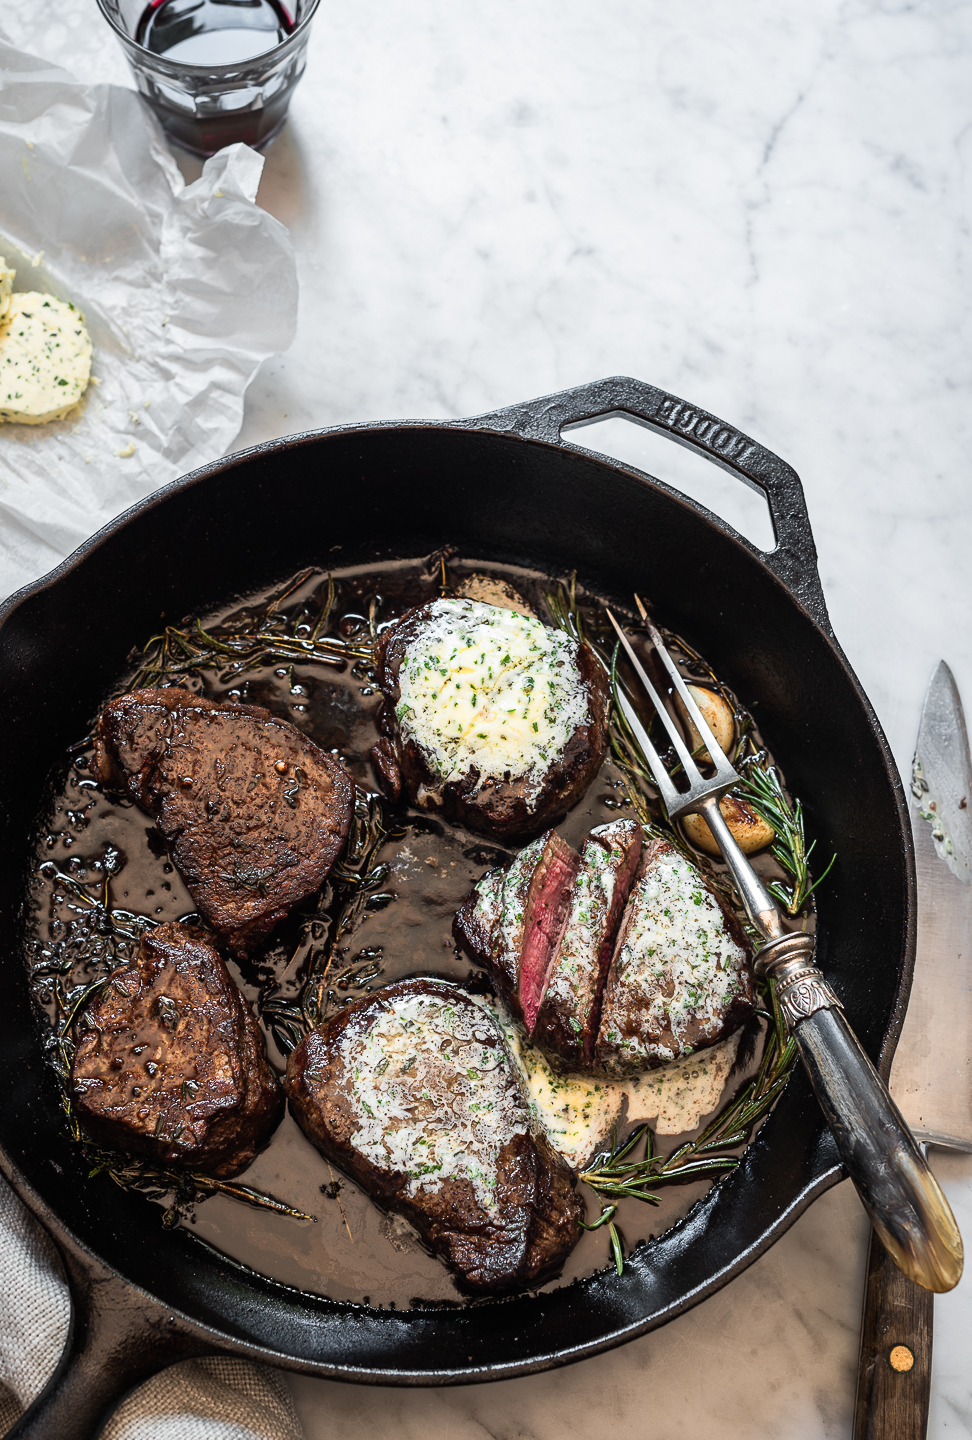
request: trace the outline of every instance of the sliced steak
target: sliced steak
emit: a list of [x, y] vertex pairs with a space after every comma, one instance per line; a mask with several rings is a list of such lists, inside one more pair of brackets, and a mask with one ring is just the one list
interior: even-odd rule
[[341, 766], [297, 729], [258, 707], [210, 702], [184, 689], [135, 690], [107, 704], [99, 719], [91, 773], [103, 784], [120, 788], [155, 819], [202, 915], [225, 938], [232, 953], [245, 956], [298, 901], [318, 890], [346, 842], [353, 810], [353, 784]]
[[558, 1069], [575, 1071], [591, 1067], [600, 1016], [601, 999], [618, 928], [640, 858], [643, 832], [640, 825], [631, 820], [619, 820], [593, 829], [583, 845], [580, 867], [572, 890], [568, 920], [543, 995], [531, 1037]]
[[295, 1119], [315, 1146], [354, 1179], [381, 1205], [406, 1217], [435, 1253], [443, 1257], [464, 1289], [482, 1294], [531, 1286], [556, 1273], [580, 1235], [581, 1202], [574, 1193], [572, 1172], [536, 1128], [496, 1022], [458, 986], [442, 981], [409, 978], [352, 1004], [311, 1033], [290, 1057], [285, 1085]]
[[640, 877], [630, 895], [605, 988], [600, 1026], [595, 1049], [595, 1066], [602, 1074], [621, 1075], [652, 1068], [719, 1041], [739, 1027], [755, 1009], [755, 991], [748, 947], [734, 917], [726, 911], [694, 865], [666, 840], [654, 840], [643, 853]]
[[606, 676], [591, 649], [522, 612], [463, 598], [443, 598], [409, 611], [380, 635], [376, 655], [377, 681], [384, 695], [383, 738], [372, 752], [376, 773], [385, 791], [396, 801], [404, 790], [411, 802], [480, 833], [500, 839], [534, 834], [577, 803], [600, 768], [607, 749], [608, 690]]
[[511, 1015], [532, 1030], [567, 919], [571, 893], [581, 857], [554, 831], [549, 831], [525, 847], [507, 868], [490, 871], [475, 887], [457, 913], [453, 923], [454, 937], [473, 959], [490, 971], [500, 996]]
[[115, 971], [91, 1000], [75, 1026], [76, 1048], [71, 1071], [71, 1087], [79, 1120], [88, 1134], [100, 1145], [155, 1157], [164, 1164], [224, 1178], [239, 1173], [252, 1161], [282, 1117], [283, 1092], [266, 1059], [259, 1027], [216, 949], [185, 926], [167, 923], [143, 936], [136, 964]]

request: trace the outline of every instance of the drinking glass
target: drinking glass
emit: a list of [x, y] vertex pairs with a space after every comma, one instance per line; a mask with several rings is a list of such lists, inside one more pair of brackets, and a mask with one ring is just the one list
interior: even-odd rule
[[[182, 148], [205, 157], [237, 141], [259, 149], [267, 145], [283, 126], [292, 93], [305, 67], [309, 27], [320, 0], [294, 0], [295, 10], [285, 10], [278, 0], [157, 0], [98, 0], [99, 8], [115, 32], [129, 61], [138, 89], [152, 107], [169, 137]], [[282, 19], [279, 32], [249, 32], [263, 35], [269, 48], [247, 58], [234, 58], [239, 29], [206, 28], [206, 16], [234, 19], [233, 8], [244, 25], [252, 22], [254, 12], [270, 9]], [[172, 55], [157, 52], [141, 41], [152, 36], [152, 22], [174, 2], [179, 5], [181, 32], [190, 36], [189, 44], [175, 44]], [[200, 55], [201, 63], [193, 63], [184, 58], [186, 49]], [[222, 52], [227, 54], [226, 63], [215, 63]]]

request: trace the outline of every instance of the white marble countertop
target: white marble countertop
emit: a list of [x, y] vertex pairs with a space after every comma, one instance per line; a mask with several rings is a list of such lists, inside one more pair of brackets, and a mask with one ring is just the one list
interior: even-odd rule
[[[899, 764], [908, 770], [924, 686], [943, 655], [972, 708], [972, 531], [968, 171], [972, 9], [938, 0], [822, 0], [813, 8], [623, 0], [470, 6], [331, 2], [320, 9], [290, 126], [269, 149], [260, 201], [292, 228], [301, 276], [300, 324], [292, 350], [265, 365], [249, 393], [241, 445], [304, 428], [373, 418], [464, 416], [617, 372], [643, 378], [725, 417], [788, 459], [804, 480], [833, 626], [886, 728]], [[649, 1337], [564, 1371], [488, 1386], [432, 1391], [374, 1390], [295, 1376], [291, 1382], [307, 1437], [559, 1440], [563, 1435], [693, 1435], [696, 1440], [818, 1440], [850, 1436], [867, 1223], [847, 1183], [822, 1198], [765, 1257], [721, 1293]], [[93, 6], [20, 0], [2, 20], [12, 38], [93, 78], [130, 83], [122, 59]], [[763, 502], [708, 466], [701, 482], [682, 451], [619, 420], [582, 438], [684, 486], [758, 539], [767, 526]], [[937, 1301], [931, 1436], [972, 1436], [972, 1281]], [[966, 1234], [972, 1238], [972, 1155], [932, 1157]]]

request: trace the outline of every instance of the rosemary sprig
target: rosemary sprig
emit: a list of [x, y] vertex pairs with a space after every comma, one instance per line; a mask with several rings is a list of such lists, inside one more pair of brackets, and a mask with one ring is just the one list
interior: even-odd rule
[[796, 915], [830, 871], [837, 858], [835, 853], [817, 879], [810, 883], [809, 860], [816, 842], [807, 847], [805, 841], [802, 804], [798, 797], [791, 803], [784, 790], [776, 767], [762, 763], [760, 753], [755, 752], [737, 763], [744, 776], [736, 791], [776, 833], [770, 852], [784, 870], [793, 878], [790, 887], [778, 881], [770, 881], [767, 888], [790, 915]]
[[141, 1190], [150, 1199], [158, 1201], [171, 1197], [171, 1203], [163, 1213], [162, 1223], [165, 1228], [173, 1228], [179, 1220], [188, 1216], [199, 1201], [216, 1194], [222, 1194], [257, 1208], [299, 1219], [317, 1222], [316, 1218], [251, 1187], [231, 1180], [222, 1180], [197, 1172], [182, 1172], [159, 1165], [149, 1159], [105, 1151], [93, 1145], [81, 1132], [76, 1137], [84, 1146], [85, 1155], [91, 1164], [89, 1178], [104, 1173], [122, 1188]]
[[[649, 1126], [643, 1125], [634, 1131], [624, 1144], [619, 1147], [616, 1132], [611, 1153], [597, 1157], [579, 1177], [601, 1197], [632, 1198], [656, 1205], [660, 1197], [653, 1192], [661, 1186], [674, 1183], [685, 1183], [703, 1176], [736, 1168], [739, 1158], [732, 1156], [711, 1156], [699, 1158], [700, 1140], [688, 1142], [665, 1159], [656, 1153], [654, 1135]], [[729, 1129], [728, 1110], [719, 1115], [720, 1133], [718, 1140], [706, 1148], [740, 1144], [743, 1140], [735, 1138], [740, 1126], [724, 1137], [722, 1131]], [[641, 1158], [622, 1163], [622, 1159], [632, 1153], [643, 1138], [646, 1144]]]
[[544, 593], [544, 601], [555, 625], [580, 642], [591, 644], [590, 638], [585, 635], [582, 617], [577, 602], [576, 571], [571, 574], [568, 589], [562, 583], [557, 590]]
[[144, 931], [155, 927], [159, 923], [153, 918], [110, 906], [110, 879], [119, 869], [117, 852], [111, 852], [104, 867], [104, 875], [100, 898], [93, 897], [76, 878], [57, 868], [53, 861], [44, 861], [39, 867], [39, 872], [44, 878], [57, 884], [71, 894], [74, 900], [82, 903], [104, 931], [120, 935], [130, 940], [138, 940]]
[[[654, 828], [658, 797], [644, 759], [620, 706], [614, 703], [609, 720], [609, 742], [613, 759], [626, 778], [629, 798], [641, 824]], [[553, 623], [579, 642], [587, 644], [595, 653], [608, 675], [614, 699], [622, 685], [617, 668], [618, 646], [605, 647], [599, 638], [585, 627], [578, 603], [575, 572], [571, 577], [568, 586], [561, 585], [557, 590], [545, 592], [544, 599]]]
[[757, 1072], [696, 1136], [665, 1157], [658, 1153], [654, 1131], [645, 1123], [621, 1142], [615, 1130], [611, 1150], [596, 1156], [579, 1177], [603, 1203], [598, 1219], [582, 1227], [593, 1231], [605, 1224], [610, 1226], [613, 1256], [617, 1265], [621, 1246], [613, 1220], [620, 1199], [628, 1198], [655, 1205], [661, 1200], [657, 1192], [664, 1185], [683, 1184], [728, 1173], [738, 1167], [739, 1156], [725, 1153], [747, 1144], [757, 1123], [767, 1114], [786, 1084], [796, 1056], [795, 1041], [786, 1034], [773, 991], [770, 986], [771, 1012], [760, 1012], [769, 1023], [765, 1048]]
[[581, 1228], [587, 1231], [592, 1232], [600, 1228], [607, 1222], [611, 1220], [617, 1209], [617, 1204], [615, 1203], [604, 1207], [598, 1219], [591, 1223], [580, 1221]]
[[143, 662], [128, 688], [150, 688], [191, 671], [218, 670], [226, 681], [274, 662], [335, 664], [348, 661], [371, 663], [373, 658], [374, 628], [373, 615], [366, 638], [347, 639], [324, 633], [334, 609], [336, 589], [330, 576], [324, 601], [315, 619], [309, 619], [302, 604], [289, 613], [280, 609], [281, 603], [302, 586], [314, 572], [308, 569], [296, 577], [286, 590], [252, 620], [241, 622], [235, 630], [223, 626], [208, 632], [197, 618], [191, 627], [170, 626], [149, 640], [142, 651]]

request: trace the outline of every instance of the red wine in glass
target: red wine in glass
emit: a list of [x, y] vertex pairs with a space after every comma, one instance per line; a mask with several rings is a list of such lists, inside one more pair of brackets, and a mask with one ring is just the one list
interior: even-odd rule
[[[258, 147], [266, 144], [283, 124], [292, 91], [303, 68], [303, 52], [270, 83], [264, 83], [258, 72], [275, 70], [273, 51], [289, 38], [297, 25], [294, 17], [281, 0], [153, 0], [140, 15], [132, 36], [136, 44], [172, 65], [182, 67], [186, 88], [198, 96], [192, 112], [166, 102], [164, 87], [158, 86], [152, 99], [164, 127], [177, 143], [198, 154], [208, 155], [236, 141]], [[211, 83], [202, 78], [207, 70], [227, 65], [248, 72], [223, 83], [223, 76], [213, 75]], [[246, 98], [258, 93], [258, 104]]]

